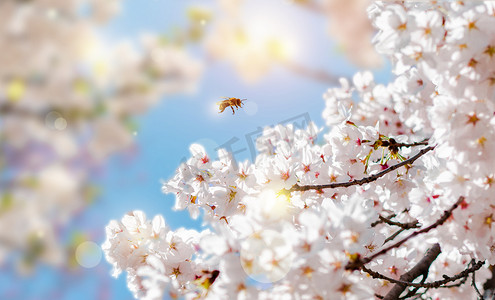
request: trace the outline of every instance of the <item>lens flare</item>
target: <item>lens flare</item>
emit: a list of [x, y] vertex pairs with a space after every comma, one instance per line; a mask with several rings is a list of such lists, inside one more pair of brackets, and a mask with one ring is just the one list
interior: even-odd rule
[[95, 243], [91, 241], [87, 241], [80, 244], [77, 248], [75, 253], [75, 257], [79, 265], [85, 268], [94, 268], [100, 263], [102, 256], [101, 250], [99, 246]]

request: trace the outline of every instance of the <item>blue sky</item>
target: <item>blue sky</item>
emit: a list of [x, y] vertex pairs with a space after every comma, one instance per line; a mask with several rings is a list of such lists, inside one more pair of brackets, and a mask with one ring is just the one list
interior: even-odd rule
[[[161, 194], [161, 181], [172, 177], [180, 162], [189, 155], [188, 148], [191, 143], [199, 142], [205, 145], [211, 156], [215, 157], [213, 149], [235, 138], [240, 139], [232, 146], [237, 150], [249, 147], [245, 136], [262, 127], [272, 125], [306, 113], [318, 126], [324, 126], [321, 116], [324, 107], [323, 94], [329, 86], [291, 73], [281, 67], [276, 67], [260, 81], [254, 84], [246, 84], [227, 63], [220, 62], [207, 64], [196, 94], [165, 96], [152, 110], [137, 119], [139, 126], [136, 137], [136, 150], [130, 155], [120, 155], [113, 157], [104, 170], [94, 178], [95, 183], [101, 186], [103, 192], [95, 204], [74, 219], [71, 225], [72, 229], [89, 233], [90, 237], [100, 245], [104, 240], [104, 226], [112, 219], [120, 219], [126, 212], [138, 209], [144, 211], [150, 218], [157, 214], [162, 214], [171, 228], [201, 228], [200, 220], [191, 220], [186, 212], [175, 212], [171, 209], [174, 202], [174, 196]], [[9, 272], [7, 268], [0, 273], [0, 299], [133, 299], [127, 288], [124, 273], [116, 280], [110, 276], [110, 265], [103, 259], [96, 268], [66, 272], [43, 266], [38, 267], [33, 275], [27, 278]], [[304, 65], [342, 75], [351, 76], [357, 69], [351, 65], [338, 53], [327, 33], [327, 23], [323, 17], [300, 9], [284, 11], [278, 11], [276, 6], [267, 7], [262, 1], [249, 1], [248, 14], [271, 18], [274, 23], [278, 20], [294, 32], [299, 42], [297, 60]], [[123, 38], [135, 38], [142, 32], [165, 32], [185, 22], [185, 7], [200, 1], [145, 0], [126, 0], [122, 14], [108, 25], [102, 33], [107, 39], [117, 41]], [[242, 108], [234, 116], [227, 111], [222, 114], [212, 113], [211, 106], [223, 96], [243, 98], [257, 105], [257, 113], [249, 115]], [[251, 157], [250, 150], [245, 150], [234, 157], [241, 161]], [[386, 68], [377, 75], [380, 82], [386, 79]], [[194, 50], [200, 59], [203, 55], [201, 51]]]

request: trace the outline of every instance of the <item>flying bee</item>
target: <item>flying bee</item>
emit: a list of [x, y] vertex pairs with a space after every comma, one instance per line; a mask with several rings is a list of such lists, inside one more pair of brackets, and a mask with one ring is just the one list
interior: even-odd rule
[[220, 101], [215, 104], [219, 105], [219, 113], [222, 113], [227, 107], [231, 107], [233, 114], [235, 114], [234, 107], [237, 109], [241, 107], [242, 107], [243, 101], [247, 100], [248, 99], [230, 98], [224, 97], [225, 100]]

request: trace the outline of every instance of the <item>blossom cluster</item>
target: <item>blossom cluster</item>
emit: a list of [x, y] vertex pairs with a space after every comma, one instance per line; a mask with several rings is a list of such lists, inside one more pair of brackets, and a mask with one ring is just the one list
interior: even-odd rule
[[[104, 248], [107, 259], [117, 271], [127, 270], [129, 282], [147, 280], [140, 290], [142, 299], [160, 299], [165, 292], [187, 298], [226, 299], [367, 299], [386, 296], [394, 287], [394, 281], [403, 279], [434, 245], [440, 245], [441, 253], [423, 275], [422, 281], [431, 282], [451, 277], [467, 269], [471, 261], [495, 263], [495, 233], [492, 229], [494, 201], [493, 192], [495, 161], [493, 154], [495, 115], [495, 5], [491, 2], [434, 2], [416, 3], [376, 2], [369, 7], [368, 13], [378, 31], [374, 39], [376, 50], [391, 60], [396, 78], [387, 85], [375, 83], [371, 72], [359, 72], [351, 81], [342, 78], [340, 87], [329, 89], [324, 95], [326, 106], [323, 115], [329, 128], [320, 143], [317, 137], [321, 130], [313, 123], [304, 130], [295, 130], [291, 125], [267, 127], [256, 143], [258, 154], [254, 162], [236, 163], [225, 150], [219, 150], [218, 160], [212, 161], [201, 145], [191, 145], [191, 158], [179, 167], [174, 177], [163, 184], [163, 192], [176, 194], [175, 209], [188, 209], [193, 219], [202, 216], [211, 229], [196, 234], [195, 254], [190, 255], [191, 246], [184, 250], [185, 264], [179, 271], [173, 267], [176, 261], [167, 257], [168, 250], [150, 246], [167, 240], [161, 236], [151, 243], [149, 235], [138, 245], [127, 233], [134, 223], [143, 221], [140, 213], [124, 217], [122, 225], [110, 224]], [[468, 284], [452, 284], [450, 288], [424, 289], [423, 296], [435, 299], [475, 299], [477, 290]], [[485, 268], [477, 270], [472, 285], [480, 287], [492, 274]], [[421, 237], [404, 238], [410, 228], [425, 228], [433, 224], [433, 229], [415, 233]], [[137, 262], [133, 259], [137, 254], [144, 258]]]
[[[493, 158], [495, 97], [495, 30], [495, 6], [491, 1], [474, 3], [408, 4], [375, 4], [369, 10], [379, 31], [375, 39], [377, 50], [386, 55], [394, 62], [395, 81], [387, 85], [375, 84], [371, 72], [358, 73], [354, 78], [352, 88], [349, 82], [344, 81], [341, 88], [331, 89], [325, 95], [327, 106], [323, 114], [330, 125], [338, 114], [335, 108], [337, 104], [346, 107], [355, 106], [351, 120], [363, 124], [372, 124], [379, 122], [385, 133], [393, 135], [406, 135], [417, 140], [429, 138], [430, 144], [436, 145], [435, 156], [431, 162], [435, 167], [422, 174], [422, 182], [408, 193], [410, 204], [406, 205], [413, 217], [425, 222], [432, 222], [436, 216], [448, 206], [445, 200], [452, 202], [460, 196], [466, 197], [462, 210], [454, 213], [458, 226], [449, 227], [450, 234], [443, 234], [445, 242], [469, 252], [475, 251], [480, 259], [493, 259], [493, 237], [490, 233], [492, 211], [486, 208], [494, 205], [490, 199], [493, 178], [494, 162]], [[353, 104], [354, 93], [358, 94], [362, 101]], [[433, 195], [437, 196], [433, 202]]]
[[[328, 30], [333, 39], [335, 39], [339, 47], [343, 53], [350, 61], [359, 66], [365, 68], [377, 67], [382, 63], [382, 59], [373, 46], [371, 39], [374, 33], [374, 29], [366, 13], [366, 8], [370, 5], [371, 1], [367, 0], [356, 0], [352, 1], [342, 0], [323, 0], [322, 3], [323, 12], [328, 18], [329, 26]], [[301, 1], [303, 3], [310, 1]]]
[[0, 147], [2, 155], [0, 162], [1, 175], [0, 182], [0, 265], [14, 251], [22, 252], [26, 268], [39, 261], [56, 265], [66, 263], [66, 252], [59, 238], [60, 232], [73, 215], [85, 208], [94, 198], [95, 191], [90, 174], [101, 166], [109, 155], [131, 147], [133, 143], [133, 117], [146, 111], [164, 94], [192, 90], [201, 72], [201, 64], [191, 58], [180, 48], [162, 43], [158, 36], [144, 36], [134, 46], [131, 40], [113, 43], [107, 41], [96, 32], [118, 13], [121, 1], [69, 0], [23, 1], [6, 0], [0, 2], [0, 43], [2, 50], [0, 57]]

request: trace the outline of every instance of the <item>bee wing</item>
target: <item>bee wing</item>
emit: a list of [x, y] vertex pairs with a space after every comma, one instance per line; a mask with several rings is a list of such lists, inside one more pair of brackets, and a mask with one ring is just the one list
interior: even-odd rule
[[220, 105], [222, 103], [226, 103], [224, 102], [230, 99], [229, 97], [223, 97], [221, 98], [226, 100], [219, 101], [215, 103], [218, 105]]

